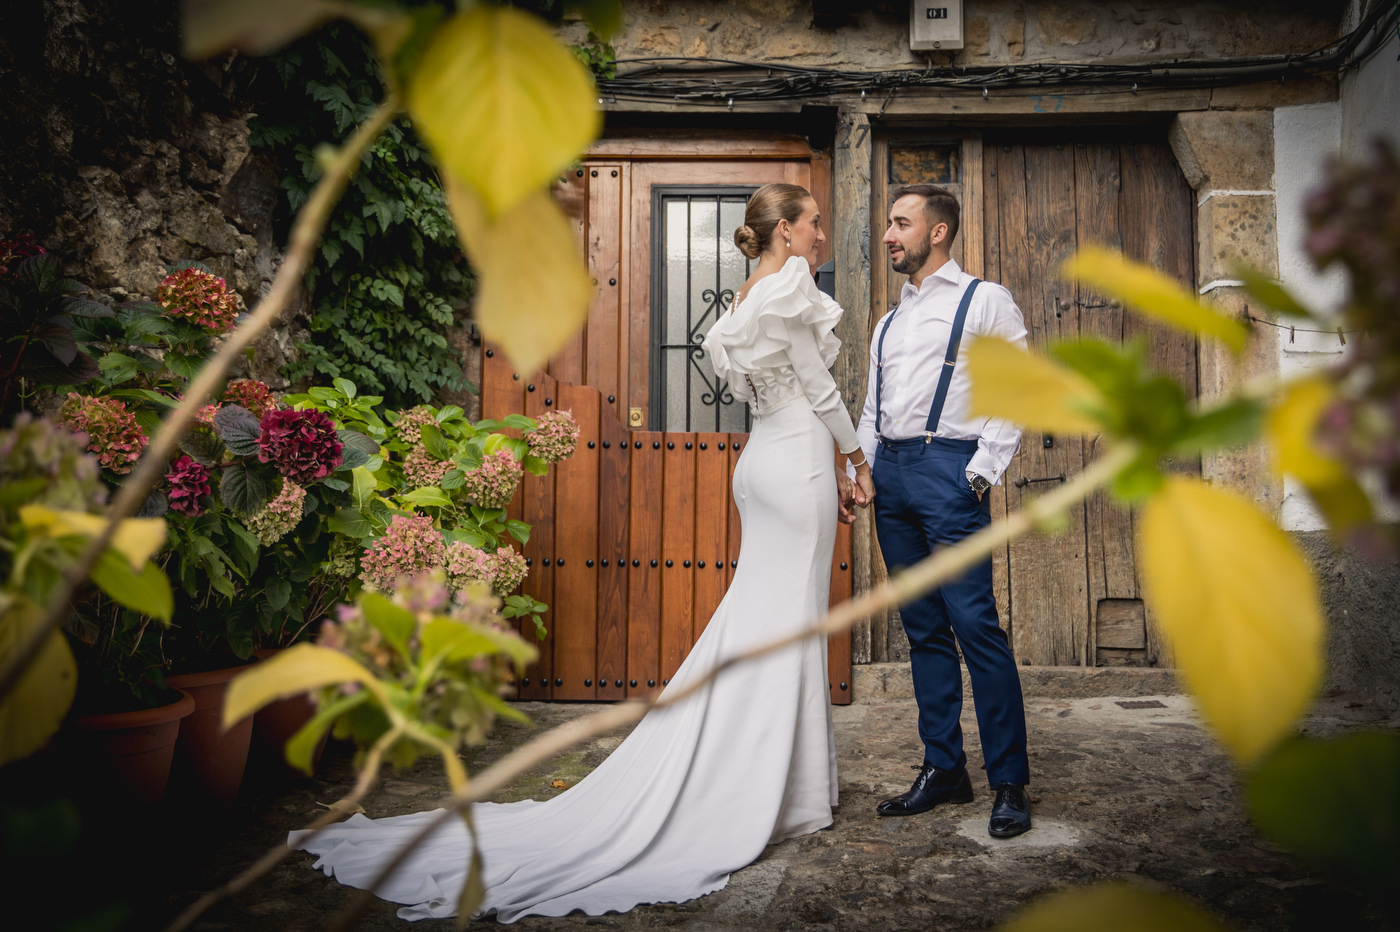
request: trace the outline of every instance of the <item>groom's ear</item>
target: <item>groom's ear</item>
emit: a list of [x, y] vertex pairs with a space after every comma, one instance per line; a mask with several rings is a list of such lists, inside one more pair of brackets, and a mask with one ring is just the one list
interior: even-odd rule
[[945, 244], [947, 240], [949, 227], [947, 223], [943, 222], [936, 223], [930, 233], [930, 244], [935, 246]]

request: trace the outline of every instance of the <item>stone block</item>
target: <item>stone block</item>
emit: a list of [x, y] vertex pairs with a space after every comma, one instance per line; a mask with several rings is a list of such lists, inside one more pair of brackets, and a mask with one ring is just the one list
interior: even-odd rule
[[966, 19], [964, 30], [964, 47], [961, 54], [961, 58], [984, 57], [990, 56], [990, 24], [987, 18], [982, 16], [971, 16]]
[[1275, 196], [1271, 195], [1217, 195], [1209, 198], [1200, 207], [1198, 217], [1198, 283], [1203, 287], [1212, 282], [1235, 278], [1235, 267], [1242, 262], [1272, 276], [1277, 275], [1277, 241]]
[[[1024, 696], [1031, 698], [1075, 699], [1101, 697], [1129, 697], [1175, 695], [1183, 692], [1174, 671], [1162, 668], [1022, 666], [1018, 668]], [[912, 674], [908, 662], [864, 664], [853, 667], [853, 702], [860, 704], [877, 704], [889, 701], [913, 698]], [[967, 670], [962, 667], [964, 703], [971, 701], [973, 696]]]
[[1273, 116], [1271, 110], [1208, 110], [1181, 113], [1169, 129], [1169, 141], [1188, 183], [1200, 194], [1213, 190], [1273, 190]]
[[1099, 13], [1093, 6], [1052, 3], [1039, 8], [1036, 14], [1036, 22], [1039, 39], [1047, 47], [1079, 46], [1092, 41], [1098, 37]]
[[1018, 6], [1002, 27], [1002, 37], [1005, 43], [1008, 57], [1012, 59], [1020, 59], [1024, 57], [1025, 49], [1025, 14], [1023, 9]]

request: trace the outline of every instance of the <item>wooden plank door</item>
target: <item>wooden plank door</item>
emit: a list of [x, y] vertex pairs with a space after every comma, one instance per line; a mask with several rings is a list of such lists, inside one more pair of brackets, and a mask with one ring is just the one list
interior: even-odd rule
[[[1186, 282], [1193, 282], [1191, 192], [1164, 141], [1082, 132], [1070, 139], [987, 138], [983, 147], [986, 276], [1011, 290], [1025, 316], [1031, 347], [1042, 351], [1049, 341], [1093, 336], [1119, 343], [1137, 338], [1146, 342], [1153, 366], [1177, 379], [1192, 398], [1198, 393], [1194, 337], [1152, 324], [1059, 277], [1058, 267], [1079, 247], [1099, 243], [1149, 263]], [[1153, 619], [1142, 601], [1133, 545], [1134, 516], [1101, 493], [1069, 512], [1067, 525], [1059, 534], [1026, 536], [1010, 543], [1006, 563], [1006, 617], [1016, 654], [1023, 663], [1053, 665], [1169, 665], [1170, 659]], [[1093, 440], [1025, 432], [1018, 455], [1005, 475], [1005, 493], [993, 503], [1013, 512], [1046, 489], [1074, 477], [1099, 455]], [[1199, 458], [1175, 466], [1199, 474]]]
[[[700, 186], [745, 192], [773, 180], [807, 185], [829, 217], [830, 164], [794, 142], [719, 146], [613, 143], [599, 144], [608, 149], [562, 178], [555, 194], [573, 220], [596, 287], [587, 327], [542, 370], [527, 376], [512, 371], [491, 346], [483, 349], [483, 414], [496, 419], [517, 410], [535, 416], [550, 410], [572, 410], [581, 428], [579, 453], [544, 477], [526, 477], [511, 512], [536, 526], [524, 550], [531, 571], [523, 590], [550, 606], [540, 660], [521, 678], [519, 697], [534, 699], [607, 700], [645, 693], [665, 686], [704, 629], [727, 590], [738, 556], [741, 526], [729, 492], [733, 470], [748, 434], [667, 428], [653, 412], [653, 206], [656, 190]], [[850, 634], [829, 641], [832, 701], [850, 702]], [[842, 526], [833, 558], [832, 602], [845, 601], [851, 593], [849, 529]]]

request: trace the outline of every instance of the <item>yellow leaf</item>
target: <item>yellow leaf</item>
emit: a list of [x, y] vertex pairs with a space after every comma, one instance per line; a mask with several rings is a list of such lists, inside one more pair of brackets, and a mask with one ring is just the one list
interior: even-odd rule
[[1119, 254], [1100, 247], [1085, 247], [1068, 259], [1062, 268], [1062, 277], [1079, 280], [1106, 295], [1114, 297], [1143, 314], [1184, 330], [1218, 338], [1237, 353], [1245, 346], [1248, 332], [1243, 325], [1201, 304], [1193, 294], [1179, 282], [1150, 266], [1132, 261]]
[[295, 645], [252, 667], [232, 680], [224, 703], [223, 726], [227, 728], [271, 702], [315, 690], [327, 685], [350, 682], [359, 683], [387, 705], [387, 697], [382, 685], [366, 667], [339, 650], [304, 643]]
[[550, 786], [555, 789], [565, 790], [569, 788], [569, 784], [563, 779], [556, 778], [551, 781]]
[[[407, 107], [445, 172], [456, 176], [482, 199], [488, 218], [498, 218], [550, 183], [586, 149], [601, 127], [596, 90], [589, 72], [536, 17], [508, 7], [478, 4], [442, 25], [422, 55], [408, 88]], [[513, 247], [531, 258], [534, 275], [553, 274], [554, 256], [528, 238], [514, 242]]]
[[1227, 927], [1207, 913], [1179, 897], [1117, 883], [1103, 883], [1089, 887], [1073, 889], [1055, 894], [1033, 905], [1001, 928], [1001, 932], [1174, 932], [1227, 932]]
[[969, 370], [972, 380], [971, 413], [975, 416], [1000, 417], [1033, 430], [1066, 434], [1092, 434], [1101, 431], [1101, 425], [1087, 413], [1102, 405], [1102, 396], [1094, 386], [1077, 373], [1043, 357], [1028, 353], [1006, 341], [991, 337], [978, 337], [968, 347]]
[[[9, 695], [0, 701], [0, 766], [28, 756], [43, 747], [57, 730], [72, 703], [76, 691], [77, 673], [75, 662], [64, 636], [56, 631], [50, 637]], [[0, 595], [0, 666], [7, 665], [28, 637], [41, 616], [40, 608], [24, 596]]]
[[1323, 413], [1337, 399], [1333, 383], [1324, 377], [1311, 377], [1287, 384], [1279, 402], [1269, 413], [1266, 429], [1275, 457], [1275, 466], [1279, 473], [1292, 475], [1306, 486], [1310, 495], [1323, 513], [1333, 531], [1339, 533], [1372, 519], [1372, 509], [1369, 499], [1344, 464], [1320, 451], [1315, 440], [1316, 428]]
[[[28, 505], [20, 507], [20, 517], [26, 531], [54, 537], [75, 536], [96, 537], [104, 530], [108, 522], [107, 517], [70, 510], [56, 510], [37, 505]], [[109, 546], [127, 558], [134, 570], [138, 570], [165, 545], [167, 534], [166, 522], [160, 518], [127, 518], [121, 520]]]
[[540, 190], [493, 223], [488, 221], [481, 204], [464, 184], [444, 175], [444, 185], [457, 228], [478, 278], [473, 314], [485, 338], [501, 347], [517, 371], [533, 372], [563, 347], [586, 321], [593, 283], [583, 263], [572, 226], [547, 192]]
[[1290, 538], [1250, 501], [1191, 477], [1172, 476], [1143, 509], [1140, 527], [1141, 566], [1146, 593], [1174, 650], [1183, 677], [1201, 712], [1240, 764], [1249, 765], [1288, 734], [1312, 701], [1323, 672], [1323, 613], [1311, 569]]

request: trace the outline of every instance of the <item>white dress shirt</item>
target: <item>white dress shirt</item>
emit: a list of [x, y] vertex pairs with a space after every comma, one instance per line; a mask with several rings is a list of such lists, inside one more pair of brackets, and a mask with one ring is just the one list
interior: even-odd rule
[[[877, 370], [877, 347], [889, 313], [877, 322], [871, 344], [868, 391], [857, 431], [866, 459], [874, 464], [877, 442], [875, 389], [877, 372], [882, 372], [880, 435], [892, 441], [923, 436], [943, 365], [958, 303], [973, 278], [950, 260], [916, 287], [906, 281], [883, 344], [883, 368]], [[1002, 419], [969, 416], [971, 384], [967, 361], [968, 346], [977, 335], [996, 336], [1025, 348], [1027, 334], [1022, 314], [1007, 288], [984, 280], [974, 292], [936, 437], [978, 441], [978, 449], [968, 465], [968, 472], [980, 474], [996, 485], [1018, 449], [1022, 429]]]

